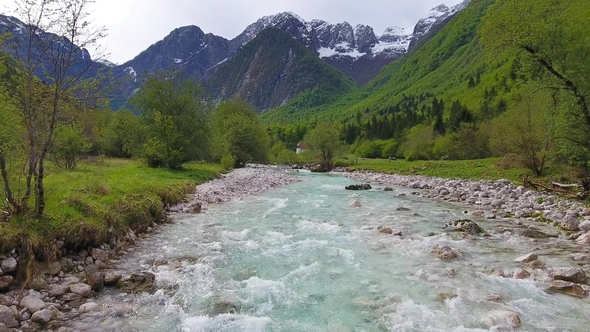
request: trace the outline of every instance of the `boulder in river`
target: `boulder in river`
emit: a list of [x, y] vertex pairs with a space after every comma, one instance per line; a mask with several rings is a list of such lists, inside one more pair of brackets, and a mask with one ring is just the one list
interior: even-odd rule
[[560, 280], [555, 280], [551, 282], [549, 289], [553, 291], [568, 295], [579, 297], [586, 297], [587, 293], [581, 285], [572, 282]]
[[233, 302], [229, 300], [225, 299], [214, 301], [213, 306], [210, 310], [210, 314], [214, 316], [216, 315], [225, 314], [229, 314], [236, 313], [237, 311], [237, 305]]
[[582, 284], [586, 284], [588, 280], [585, 272], [582, 268], [566, 267], [562, 267], [560, 268], [554, 268], [550, 273], [551, 277], [557, 280], [569, 281], [570, 282]]
[[543, 232], [533, 227], [529, 227], [527, 228], [522, 229], [518, 229], [514, 232], [517, 234], [526, 237], [539, 239], [556, 238], [559, 236], [555, 235], [551, 235]]
[[483, 228], [473, 221], [468, 219], [461, 220], [457, 220], [452, 222], [447, 222], [442, 228], [449, 228], [454, 231], [461, 232], [472, 235], [476, 235], [485, 232]]
[[368, 190], [372, 189], [371, 185], [367, 183], [363, 184], [359, 184], [351, 185], [345, 187], [346, 190], [357, 190], [355, 191], [362, 190]]
[[356, 208], [360, 208], [362, 205], [360, 201], [358, 200], [356, 200], [352, 202], [349, 205], [349, 207]]
[[442, 260], [451, 260], [459, 257], [459, 256], [456, 250], [454, 250], [447, 246], [442, 246], [436, 245], [432, 248], [431, 252], [435, 254]]
[[521, 322], [520, 318], [517, 313], [510, 311], [492, 311], [486, 319], [486, 323], [491, 327], [497, 326], [502, 327], [507, 327], [513, 329], [520, 327], [522, 323]]
[[116, 285], [123, 291], [129, 293], [152, 292], [154, 288], [155, 275], [149, 272], [143, 272], [139, 273], [135, 273], [129, 276], [122, 278]]
[[516, 262], [529, 263], [538, 259], [538, 255], [533, 253], [529, 253], [529, 254], [522, 256], [519, 257], [514, 260]]
[[383, 191], [388, 192], [392, 192], [393, 190], [393, 188], [389, 187], [385, 187], [383, 190]]

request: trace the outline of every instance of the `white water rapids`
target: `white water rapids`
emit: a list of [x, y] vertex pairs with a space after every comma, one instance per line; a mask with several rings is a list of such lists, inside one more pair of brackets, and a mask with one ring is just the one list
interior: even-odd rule
[[[395, 187], [393, 193], [376, 190], [357, 192], [345, 191], [344, 186], [355, 182], [344, 177], [301, 173], [302, 182], [271, 190], [261, 195], [212, 206], [205, 214], [186, 216], [143, 241], [116, 266], [126, 272], [148, 270], [154, 273], [159, 290], [154, 294], [128, 295], [111, 290], [95, 299], [102, 309], [84, 315], [72, 327], [87, 331], [181, 331], [185, 332], [236, 331], [510, 331], [505, 322], [506, 313], [517, 313], [523, 325], [517, 331], [588, 331], [590, 327], [590, 301], [546, 292], [540, 283], [531, 278], [522, 280], [492, 276], [488, 272], [495, 267], [510, 271], [523, 267], [542, 278], [542, 273], [513, 260], [519, 256], [535, 251], [548, 266], [577, 266], [567, 255], [584, 250], [563, 239], [536, 240], [498, 233], [499, 227], [514, 225], [515, 220], [473, 219], [492, 236], [462, 237], [456, 233], [445, 233], [441, 226], [444, 222], [464, 218], [465, 205], [437, 202], [412, 195], [410, 189]], [[430, 249], [437, 243], [464, 251], [462, 258], [448, 262], [440, 260]], [[379, 233], [379, 225], [403, 231], [402, 237]], [[349, 203], [358, 199], [363, 205], [359, 208], [348, 207]], [[403, 206], [409, 211], [397, 211]]]

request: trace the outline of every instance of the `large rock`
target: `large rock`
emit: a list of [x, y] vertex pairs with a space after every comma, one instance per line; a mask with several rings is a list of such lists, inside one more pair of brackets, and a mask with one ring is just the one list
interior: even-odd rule
[[577, 238], [576, 243], [584, 245], [585, 244], [590, 244], [590, 233], [587, 233], [583, 234]]
[[20, 306], [26, 308], [29, 312], [34, 313], [47, 307], [47, 304], [39, 298], [32, 296], [28, 295], [30, 296], [25, 296], [20, 302]]
[[555, 280], [551, 282], [549, 289], [563, 294], [579, 297], [586, 297], [587, 293], [581, 285], [572, 282], [560, 280]]
[[5, 325], [6, 327], [11, 328], [15, 328], [19, 326], [18, 322], [15, 318], [14, 314], [10, 308], [6, 306], [2, 305], [0, 305], [0, 323]]
[[538, 255], [533, 253], [529, 253], [529, 254], [522, 256], [519, 257], [514, 260], [516, 262], [529, 263], [538, 259]]
[[79, 308], [79, 312], [82, 313], [87, 313], [95, 310], [98, 308], [98, 304], [97, 304], [93, 302], [89, 302], [89, 303], [82, 304]]
[[356, 200], [352, 202], [349, 205], [349, 207], [356, 208], [360, 208], [362, 205], [360, 201], [358, 200]]
[[213, 303], [213, 307], [209, 309], [209, 314], [215, 316], [215, 315], [226, 314], [236, 313], [237, 309], [237, 307], [235, 303], [229, 300], [223, 299], [216, 301]]
[[576, 253], [574, 254], [570, 254], [570, 257], [575, 261], [590, 261], [590, 254]]
[[108, 262], [109, 258], [108, 253], [105, 251], [100, 249], [94, 248], [92, 249], [91, 250], [92, 256], [95, 260], [99, 260], [103, 262]]
[[155, 275], [151, 273], [147, 272], [143, 272], [139, 273], [136, 273], [126, 277], [122, 278], [117, 284], [120, 289], [125, 292], [131, 293], [148, 292], [153, 292], [154, 288]]
[[72, 271], [74, 268], [75, 267], [71, 258], [62, 258], [60, 262], [61, 268], [61, 269], [64, 273], [68, 273]]
[[579, 225], [580, 221], [578, 219], [573, 216], [567, 216], [560, 222], [560, 226], [564, 229], [568, 231], [578, 231], [579, 229]]
[[99, 267], [96, 265], [88, 265], [85, 270], [86, 271], [86, 275], [87, 283], [91, 288], [93, 290], [99, 292], [103, 290], [104, 288], [104, 281], [105, 277], [104, 273], [99, 271]]
[[49, 309], [44, 309], [36, 312], [32, 315], [31, 320], [36, 323], [43, 325], [49, 323], [53, 315], [53, 312]]
[[49, 292], [50, 296], [55, 297], [61, 296], [64, 295], [70, 291], [70, 289], [69, 285], [58, 285], [54, 284], [49, 287]]
[[38, 277], [40, 278], [35, 278], [28, 282], [26, 286], [27, 288], [32, 289], [36, 291], [42, 291], [46, 290], [50, 287], [49, 286], [47, 282], [44, 278]]
[[564, 267], [560, 268], [555, 268], [550, 272], [550, 276], [557, 280], [561, 280], [576, 283], [583, 284], [587, 283], [588, 279], [586, 275], [584, 270], [580, 268], [575, 268]]
[[488, 317], [486, 318], [486, 322], [490, 327], [497, 326], [503, 327], [507, 327], [511, 329], [515, 329], [521, 326], [521, 322], [520, 318], [517, 313], [510, 311], [495, 311], [490, 313]]
[[114, 271], [110, 271], [105, 274], [104, 282], [106, 286], [115, 285], [122, 277], [123, 276], [119, 273]]
[[516, 230], [516, 234], [526, 237], [533, 238], [542, 239], [551, 238], [555, 238], [559, 236], [555, 235], [551, 235], [543, 232], [533, 227], [527, 227], [529, 228], [520, 229]]
[[435, 254], [442, 260], [451, 260], [457, 258], [458, 258], [458, 253], [454, 250], [447, 246], [440, 246], [436, 245], [432, 248], [431, 252]]
[[315, 172], [324, 173], [329, 172], [333, 169], [333, 165], [331, 161], [328, 160], [324, 161], [309, 168], [311, 172]]
[[480, 233], [484, 233], [484, 229], [477, 224], [473, 221], [468, 219], [461, 220], [457, 220], [452, 222], [447, 222], [442, 228], [448, 228], [454, 231], [461, 232], [472, 235], [476, 235]]
[[9, 332], [8, 328], [5, 324], [1, 323], [0, 324], [0, 332]]
[[354, 191], [363, 190], [369, 190], [373, 188], [368, 184], [364, 183], [366, 184], [362, 184], [350, 185], [345, 187], [346, 190], [356, 190]]
[[584, 232], [590, 232], [590, 220], [586, 220], [582, 222], [578, 225], [578, 227], [579, 229]]
[[92, 291], [91, 286], [88, 285], [83, 283], [77, 283], [69, 285], [70, 291], [75, 294], [85, 297], [88, 297], [91, 293]]
[[4, 291], [9, 289], [12, 286], [14, 279], [12, 276], [4, 276], [0, 277], [0, 291]]
[[4, 273], [8, 273], [15, 272], [17, 268], [17, 264], [18, 266], [16, 259], [12, 257], [8, 258], [7, 258], [1, 261], [0, 266], [0, 267]]

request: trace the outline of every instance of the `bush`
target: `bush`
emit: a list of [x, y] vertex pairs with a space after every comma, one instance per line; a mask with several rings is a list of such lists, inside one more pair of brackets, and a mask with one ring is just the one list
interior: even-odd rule
[[230, 155], [226, 155], [221, 158], [221, 166], [224, 170], [229, 171], [233, 169], [236, 163], [236, 159], [234, 156]]
[[73, 125], [67, 126], [56, 129], [55, 138], [51, 152], [51, 159], [58, 167], [66, 169], [73, 169], [78, 166], [81, 155], [90, 151], [91, 145], [80, 129]]

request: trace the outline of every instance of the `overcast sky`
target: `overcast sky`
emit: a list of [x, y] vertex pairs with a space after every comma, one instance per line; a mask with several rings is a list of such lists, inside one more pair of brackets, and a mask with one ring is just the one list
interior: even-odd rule
[[245, 27], [263, 16], [276, 14], [280, 12], [291, 11], [307, 20], [320, 19], [333, 23], [348, 22], [354, 26], [362, 23], [373, 27], [376, 34], [380, 34], [389, 26], [413, 27], [421, 17], [427, 16], [431, 8], [443, 3], [449, 6], [458, 4], [462, 0], [96, 0], [93, 17], [95, 24], [107, 27], [108, 35], [101, 43], [109, 54], [108, 60], [120, 64], [133, 58], [152, 44], [162, 39], [178, 26], [197, 25], [206, 33], [213, 33], [231, 40], [243, 31]]

